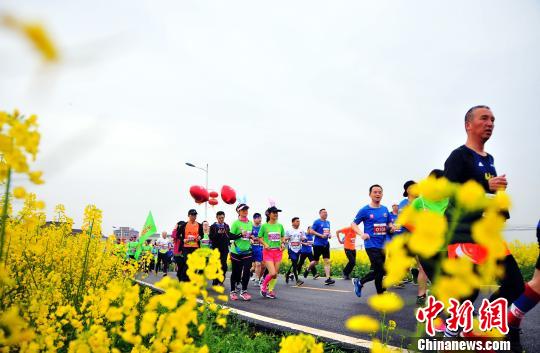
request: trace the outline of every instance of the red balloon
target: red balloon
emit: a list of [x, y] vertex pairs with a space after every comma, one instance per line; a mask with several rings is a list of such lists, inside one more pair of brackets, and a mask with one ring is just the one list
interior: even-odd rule
[[207, 202], [209, 199], [209, 194], [207, 190], [204, 187], [195, 185], [190, 187], [190, 193], [196, 203], [200, 204], [201, 203]]
[[208, 203], [213, 206], [217, 205], [218, 204], [218, 200], [214, 198], [210, 198], [212, 199], [209, 199]]
[[236, 194], [235, 190], [231, 187], [226, 185], [224, 185], [221, 190], [221, 197], [223, 201], [227, 204], [234, 204], [236, 201]]
[[216, 198], [220, 195], [215, 191], [210, 191], [209, 193], [209, 197], [212, 198]]

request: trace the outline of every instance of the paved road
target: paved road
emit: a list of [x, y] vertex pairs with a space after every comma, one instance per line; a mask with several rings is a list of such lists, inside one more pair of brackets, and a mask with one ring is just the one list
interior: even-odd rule
[[[268, 317], [335, 333], [363, 339], [370, 339], [368, 335], [355, 333], [347, 330], [344, 325], [345, 320], [354, 314], [366, 314], [377, 317], [377, 313], [371, 310], [367, 304], [367, 298], [376, 292], [372, 283], [365, 285], [362, 298], [358, 298], [354, 295], [351, 282], [341, 279], [336, 279], [336, 284], [332, 286], [325, 286], [322, 278], [314, 280], [309, 277], [301, 288], [285, 283], [281, 275], [276, 287], [277, 300], [263, 298], [258, 293], [258, 289], [251, 282], [248, 290], [253, 296], [252, 301], [248, 302], [239, 301], [226, 303], [230, 307]], [[404, 289], [391, 289], [406, 301], [406, 307], [399, 312], [388, 315], [387, 319], [396, 320], [397, 327], [413, 332], [417, 323], [413, 315], [417, 287], [408, 283]], [[523, 331], [522, 342], [526, 352], [540, 352], [540, 340], [535, 338], [540, 332], [540, 305], [533, 309], [522, 324]], [[405, 348], [410, 338], [394, 335], [390, 342], [394, 346]], [[154, 283], [163, 277], [150, 276], [143, 281], [150, 283]], [[274, 329], [276, 325], [266, 325]], [[225, 283], [228, 290], [228, 279], [227, 279]]]

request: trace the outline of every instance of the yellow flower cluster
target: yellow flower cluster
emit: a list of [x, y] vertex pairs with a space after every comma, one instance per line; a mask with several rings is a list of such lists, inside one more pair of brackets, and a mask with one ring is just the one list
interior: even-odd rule
[[[101, 232], [102, 212], [92, 204], [85, 208], [81, 234], [72, 234], [72, 219], [66, 215], [64, 205], [58, 205], [55, 209], [54, 222], [46, 223], [43, 202], [37, 200], [35, 195], [17, 186], [13, 191], [15, 197], [24, 199], [24, 205], [17, 215], [12, 215], [9, 198], [11, 171], [25, 173], [36, 183], [41, 175], [29, 171], [27, 156], [36, 157], [39, 139], [35, 117], [25, 118], [16, 113], [0, 113], [0, 151], [4, 158], [2, 162], [3, 180], [6, 184], [6, 192], [3, 198], [0, 251], [0, 352], [53, 352], [60, 351], [72, 353], [87, 352], [164, 352], [173, 351], [206, 353], [209, 349], [205, 345], [199, 346], [193, 342], [211, 325], [226, 326], [229, 311], [219, 306], [206, 290], [207, 280], [224, 279], [217, 250], [199, 250], [188, 256], [190, 283], [180, 283], [167, 277], [157, 285], [165, 290], [164, 294], [152, 295], [149, 289], [143, 290], [132, 281], [139, 267], [137, 262], [125, 261], [125, 247], [117, 245], [113, 235], [103, 242]], [[216, 292], [223, 294], [223, 287], [214, 287]], [[220, 294], [216, 299], [226, 301], [226, 297]]]
[[322, 343], [317, 343], [315, 338], [313, 336], [304, 334], [300, 334], [282, 338], [280, 345], [280, 353], [324, 353], [324, 348]]
[[[42, 173], [38, 171], [31, 171], [29, 167], [29, 160], [34, 161], [36, 157], [40, 140], [40, 135], [37, 129], [37, 117], [33, 115], [29, 117], [25, 117], [16, 110], [11, 113], [0, 111], [0, 154], [2, 158], [0, 161], [0, 183], [6, 183], [9, 173], [14, 172], [26, 174], [32, 183], [39, 184], [43, 183], [42, 177]], [[17, 189], [18, 196], [24, 197], [22, 194], [23, 189]]]

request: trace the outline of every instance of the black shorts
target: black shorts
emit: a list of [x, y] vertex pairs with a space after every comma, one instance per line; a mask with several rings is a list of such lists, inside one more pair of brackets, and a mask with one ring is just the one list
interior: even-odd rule
[[313, 248], [314, 257], [314, 261], [319, 261], [320, 256], [322, 255], [323, 259], [330, 259], [330, 248], [328, 243], [326, 246], [318, 246], [314, 245]]
[[312, 252], [308, 252], [302, 253], [301, 251], [300, 256], [300, 257], [304, 257], [308, 259], [310, 262], [314, 260], [313, 254]]

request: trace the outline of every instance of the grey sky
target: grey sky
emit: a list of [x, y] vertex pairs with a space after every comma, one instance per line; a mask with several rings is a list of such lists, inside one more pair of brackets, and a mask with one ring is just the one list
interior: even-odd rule
[[[421, 179], [433, 168], [441, 168], [450, 151], [465, 142], [463, 115], [470, 106], [483, 103], [491, 106], [497, 119], [494, 135], [486, 149], [495, 156], [498, 172], [507, 174], [514, 205], [510, 225], [536, 225], [540, 211], [538, 187], [540, 122], [535, 115], [540, 109], [540, 4], [536, 1], [455, 1], [444, 3], [428, 1], [253, 2], [159, 1], [6, 1], [0, 5], [0, 11], [45, 22], [59, 44], [64, 60], [54, 67], [42, 65], [24, 42], [5, 30], [0, 30], [0, 100], [3, 108], [39, 114], [43, 136], [39, 166], [45, 170], [46, 185], [33, 188], [47, 203], [49, 213], [56, 203], [63, 203], [78, 222], [87, 203], [94, 203], [104, 211], [104, 230], [110, 234], [113, 224], [141, 228], [149, 209], [153, 211], [159, 229], [170, 230], [194, 205], [188, 193], [189, 185], [205, 183], [203, 172], [186, 167], [183, 162], [210, 163], [210, 186], [217, 190], [226, 183], [245, 196], [253, 211], [263, 211], [272, 197], [284, 211], [281, 220], [288, 227], [291, 216], [299, 216], [305, 226], [316, 218], [318, 209], [326, 206], [334, 229], [348, 225], [360, 207], [368, 202], [367, 187], [376, 182], [384, 186], [384, 204], [401, 199], [402, 185], [408, 179]], [[209, 213], [224, 209], [231, 222], [234, 208], [220, 204]], [[521, 232], [519, 236], [532, 241], [533, 232]]]

